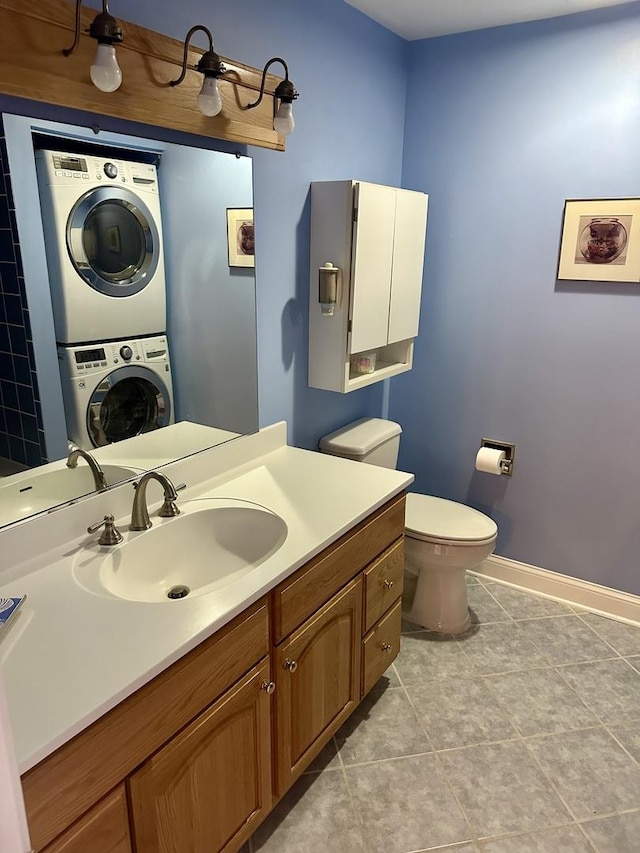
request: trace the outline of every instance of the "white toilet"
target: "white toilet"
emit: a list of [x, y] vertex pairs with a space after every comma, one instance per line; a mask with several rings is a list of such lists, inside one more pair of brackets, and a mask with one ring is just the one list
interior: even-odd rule
[[[479, 564], [493, 552], [497, 537], [497, 526], [494, 521], [483, 514], [463, 504], [426, 495], [409, 493], [407, 497], [405, 529], [405, 567], [407, 572], [418, 577], [413, 605], [408, 618], [430, 630], [450, 634], [461, 634], [470, 627], [465, 572]], [[347, 425], [321, 439], [319, 445], [321, 451], [333, 455], [390, 468], [396, 468], [401, 430], [400, 424], [378, 418], [365, 418]]]

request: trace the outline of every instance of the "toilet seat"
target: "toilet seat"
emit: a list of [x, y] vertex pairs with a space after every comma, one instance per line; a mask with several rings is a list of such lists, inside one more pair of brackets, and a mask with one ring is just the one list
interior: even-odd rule
[[484, 514], [472, 508], [460, 503], [431, 496], [413, 493], [408, 493], [406, 501], [405, 535], [410, 538], [444, 545], [473, 546], [496, 539], [498, 530], [496, 523]]

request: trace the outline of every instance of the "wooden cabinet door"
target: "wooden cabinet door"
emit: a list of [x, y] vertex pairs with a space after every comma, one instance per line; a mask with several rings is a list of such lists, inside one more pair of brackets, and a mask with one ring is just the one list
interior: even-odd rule
[[72, 827], [47, 847], [44, 853], [114, 853], [131, 853], [131, 848], [125, 790], [123, 784], [95, 806]]
[[270, 698], [265, 689], [270, 681], [269, 661], [265, 659], [130, 777], [130, 802], [137, 853], [235, 853], [249, 837], [271, 807], [270, 718]]
[[395, 188], [365, 183], [357, 183], [356, 191], [357, 220], [354, 224], [352, 258], [351, 304], [351, 338], [349, 352], [354, 353], [386, 346], [388, 337], [388, 323], [393, 253], [396, 194]]
[[427, 214], [427, 196], [422, 193], [399, 189], [396, 192], [396, 215], [393, 246], [393, 263], [389, 309], [388, 344], [417, 337], [418, 331], [422, 286]]
[[277, 786], [278, 796], [283, 794], [358, 704], [360, 697], [360, 675], [362, 612], [362, 578], [358, 577], [338, 593], [276, 648], [275, 654], [276, 684], [276, 724]]

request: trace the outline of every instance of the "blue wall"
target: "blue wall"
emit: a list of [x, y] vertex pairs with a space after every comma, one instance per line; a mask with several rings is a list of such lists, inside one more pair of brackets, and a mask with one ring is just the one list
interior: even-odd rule
[[[417, 472], [416, 489], [467, 502], [491, 513], [500, 526], [498, 554], [640, 594], [640, 286], [555, 282], [564, 198], [640, 197], [640, 3], [538, 23], [495, 29], [411, 44], [403, 183], [430, 193], [424, 298], [414, 371], [392, 381], [389, 413], [405, 427], [400, 466]], [[474, 472], [474, 456], [483, 435], [517, 443], [516, 471], [512, 480]]]
[[287, 419], [292, 442], [298, 445], [315, 448], [319, 437], [351, 419], [369, 414], [379, 415], [384, 402], [385, 387], [375, 386], [344, 396], [307, 388], [309, 213], [309, 185], [312, 180], [360, 179], [398, 186], [401, 178], [406, 82], [406, 43], [339, 0], [301, 3], [297, 0], [248, 0], [240, 5], [232, 0], [209, 4], [202, 0], [184, 0], [180, 4], [143, 0], [119, 0], [116, 15], [180, 39], [191, 25], [201, 23], [213, 28], [216, 51], [260, 68], [271, 56], [283, 56], [289, 64], [291, 78], [302, 95], [295, 105], [296, 131], [288, 140], [286, 154], [253, 148], [248, 151], [254, 159], [254, 199], [256, 218], [257, 291], [260, 424]]

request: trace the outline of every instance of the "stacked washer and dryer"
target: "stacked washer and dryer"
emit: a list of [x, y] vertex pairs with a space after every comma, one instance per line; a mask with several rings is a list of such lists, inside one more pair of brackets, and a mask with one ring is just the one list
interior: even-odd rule
[[171, 374], [166, 326], [166, 295], [160, 201], [156, 165], [105, 157], [39, 149], [36, 156], [55, 329], [69, 442], [87, 450], [163, 427], [174, 422]]

